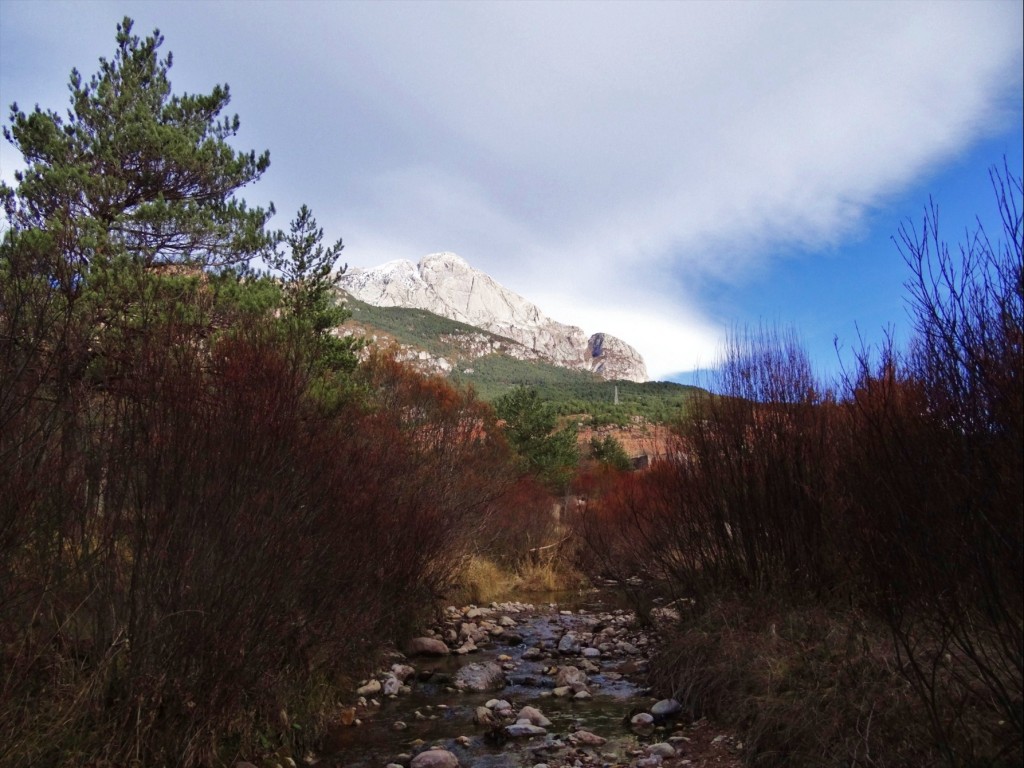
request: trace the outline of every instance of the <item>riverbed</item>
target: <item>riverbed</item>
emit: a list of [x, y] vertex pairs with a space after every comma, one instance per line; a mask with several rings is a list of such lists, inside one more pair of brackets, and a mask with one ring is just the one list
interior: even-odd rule
[[[369, 682], [345, 719], [332, 728], [316, 765], [362, 768], [427, 764], [420, 753], [433, 747], [449, 752], [462, 767], [499, 768], [582, 766], [664, 766], [694, 764], [683, 758], [694, 741], [679, 721], [675, 702], [660, 702], [644, 688], [647, 657], [656, 640], [649, 629], [638, 628], [630, 611], [616, 606], [613, 594], [596, 592], [564, 596], [557, 602], [507, 602], [447, 609], [444, 621], [430, 630], [431, 639], [445, 642], [446, 655], [394, 658], [396, 672], [385, 668]], [[473, 690], [470, 665], [493, 670], [500, 666], [500, 680], [487, 690]], [[523, 706], [540, 710], [543, 726], [525, 725]]]

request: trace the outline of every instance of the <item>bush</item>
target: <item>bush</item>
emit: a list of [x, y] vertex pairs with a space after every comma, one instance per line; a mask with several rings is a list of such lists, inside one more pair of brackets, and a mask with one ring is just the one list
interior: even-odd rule
[[[602, 490], [579, 522], [593, 574], [639, 575], [703, 607], [730, 593], [752, 602], [770, 599], [794, 606], [816, 605], [833, 614], [853, 608], [872, 617], [873, 641], [884, 625], [893, 643], [888, 658], [916, 699], [910, 710], [916, 736], [908, 754], [938, 755], [949, 765], [1020, 763], [1024, 728], [1024, 469], [1024, 386], [1024, 271], [1022, 267], [1021, 180], [1007, 171], [992, 174], [1003, 225], [1003, 239], [994, 245], [981, 227], [954, 257], [938, 234], [936, 208], [928, 209], [921, 234], [908, 225], [901, 233], [901, 250], [910, 270], [908, 289], [917, 334], [906, 354], [884, 345], [876, 364], [866, 350], [836, 397], [816, 381], [795, 338], [770, 330], [732, 335], [714, 388], [716, 393], [692, 402], [670, 459], [640, 477], [619, 479]], [[772, 699], [763, 706], [791, 712], [780, 720], [811, 723], [831, 717], [848, 723], [845, 699], [821, 697], [821, 676], [795, 680], [792, 708]], [[781, 747], [770, 726], [751, 737], [755, 761], [770, 760]], [[698, 668], [687, 671], [698, 689], [711, 686]], [[891, 753], [898, 765], [903, 743], [895, 735]]]
[[372, 359], [345, 384], [348, 395], [325, 400], [313, 384], [324, 385], [272, 320], [239, 315], [221, 332], [191, 321], [210, 289], [200, 280], [167, 304], [160, 276], [138, 273], [140, 299], [131, 305], [130, 334], [107, 325], [104, 354], [65, 386], [45, 369], [47, 345], [29, 347], [29, 364], [21, 365], [18, 349], [5, 356], [4, 382], [42, 394], [9, 411], [0, 449], [12, 459], [2, 467], [0, 569], [0, 646], [5, 674], [0, 682], [0, 758], [8, 765], [61, 764], [78, 754], [113, 762], [208, 764], [224, 758], [225, 745], [251, 755], [261, 741], [298, 746], [314, 738], [327, 711], [319, 707], [345, 679], [364, 671], [384, 643], [402, 638], [453, 584], [470, 531], [501, 488], [494, 482], [508, 458], [490, 408], [436, 380], [425, 379], [386, 360]]

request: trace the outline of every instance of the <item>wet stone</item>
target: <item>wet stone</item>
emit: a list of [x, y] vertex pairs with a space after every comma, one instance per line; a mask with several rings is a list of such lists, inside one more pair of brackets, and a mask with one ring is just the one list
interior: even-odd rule
[[[618, 765], [636, 768], [639, 760], [664, 757], [660, 754], [639, 749], [628, 718], [637, 708], [639, 692], [629, 671], [642, 669], [645, 654], [626, 614], [568, 612], [560, 615], [553, 609], [522, 609], [514, 614], [509, 607], [495, 605], [490, 608], [449, 609], [444, 620], [426, 630], [421, 638], [445, 646], [444, 656], [424, 657], [407, 665], [389, 662], [374, 676], [382, 691], [374, 695], [380, 704], [364, 701], [353, 709], [363, 727], [336, 726], [337, 745], [317, 756], [327, 765], [354, 768], [379, 768], [391, 763], [410, 768], [485, 766], [489, 768], [516, 768], [546, 765], [558, 768]], [[505, 631], [470, 657], [453, 654], [450, 649], [480, 636], [489, 641], [499, 627]], [[450, 646], [439, 639], [449, 634], [462, 639]], [[614, 653], [602, 655], [599, 645], [607, 643]], [[629, 644], [638, 651], [634, 656], [617, 644]], [[419, 754], [397, 756], [402, 749]]]

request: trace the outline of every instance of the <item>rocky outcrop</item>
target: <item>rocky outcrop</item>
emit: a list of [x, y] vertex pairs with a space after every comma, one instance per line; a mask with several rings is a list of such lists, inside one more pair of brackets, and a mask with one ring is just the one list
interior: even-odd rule
[[452, 252], [427, 255], [416, 265], [407, 260], [398, 260], [367, 270], [353, 269], [342, 278], [340, 288], [355, 298], [372, 305], [416, 308], [477, 327], [512, 340], [537, 357], [562, 367], [594, 371], [606, 379], [647, 380], [646, 368], [640, 354], [626, 343], [610, 335], [599, 333], [588, 338], [582, 329], [550, 319], [534, 304], [502, 286], [484, 272], [477, 270]]
[[[587, 347], [588, 368], [608, 380], [646, 381], [646, 366], [640, 354], [632, 347], [616, 337], [601, 332], [590, 336]], [[635, 378], [641, 374], [643, 378]]]

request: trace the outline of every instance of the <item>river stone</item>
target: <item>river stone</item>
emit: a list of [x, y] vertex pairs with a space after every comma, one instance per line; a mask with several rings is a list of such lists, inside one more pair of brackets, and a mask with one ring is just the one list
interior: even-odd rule
[[500, 665], [494, 662], [485, 662], [481, 663], [473, 663], [465, 666], [458, 670], [455, 677], [455, 686], [461, 689], [475, 691], [484, 691], [499, 690], [505, 686], [504, 673]]
[[664, 742], [660, 742], [647, 746], [646, 749], [650, 755], [657, 755], [663, 757], [674, 757], [676, 754], [676, 750], [671, 744]]
[[495, 717], [489, 708], [478, 706], [475, 711], [474, 720], [476, 724], [488, 727], [495, 725], [496, 721]]
[[376, 679], [372, 679], [364, 685], [358, 688], [356, 692], [358, 696], [371, 696], [380, 692], [382, 687], [380, 682]]
[[459, 768], [459, 762], [456, 756], [452, 753], [444, 749], [436, 748], [420, 753], [413, 758], [410, 764], [410, 768]]
[[607, 739], [585, 730], [578, 730], [569, 736], [570, 740], [588, 746], [600, 746], [606, 743]]
[[518, 722], [512, 725], [506, 726], [505, 731], [510, 737], [518, 737], [544, 735], [548, 732], [542, 727], [534, 725], [528, 722]]
[[445, 656], [449, 654], [449, 650], [446, 644], [439, 639], [427, 637], [418, 637], [411, 640], [408, 645], [407, 650], [407, 655], [412, 656]]
[[635, 764], [636, 768], [660, 768], [663, 763], [663, 758], [659, 755], [652, 755], [638, 760]]
[[563, 687], [567, 686], [571, 688], [576, 692], [585, 688], [588, 682], [586, 673], [574, 666], [559, 666], [557, 672], [555, 682], [555, 687]]
[[578, 653], [580, 649], [580, 645], [577, 636], [572, 632], [566, 632], [559, 641], [557, 648], [559, 652], [564, 655], [572, 655]]
[[534, 660], [542, 658], [544, 654], [540, 648], [534, 647], [529, 648], [523, 653], [522, 658], [524, 660]]
[[659, 701], [651, 707], [651, 714], [658, 719], [670, 717], [679, 713], [682, 709], [682, 705], [674, 698], [672, 699], [666, 699]]
[[642, 734], [651, 732], [654, 728], [654, 718], [650, 713], [642, 712], [633, 716], [630, 721], [631, 727], [634, 731]]
[[587, 647], [582, 650], [582, 655], [586, 658], [595, 658], [600, 656], [602, 652], [598, 649], [593, 647]]
[[552, 690], [552, 694], [556, 697], [565, 697], [569, 696], [572, 692], [572, 688], [568, 686], [560, 686], [562, 687], [557, 687]]
[[396, 663], [392, 665], [391, 670], [392, 674], [402, 682], [405, 683], [416, 676], [416, 670], [410, 666]]
[[524, 719], [534, 725], [544, 728], [550, 727], [552, 723], [540, 710], [531, 706], [523, 706], [518, 713], [518, 719], [522, 720]]
[[479, 650], [477, 646], [472, 639], [468, 639], [458, 648], [454, 650], [454, 653], [458, 655], [465, 655], [469, 653], [473, 653]]

